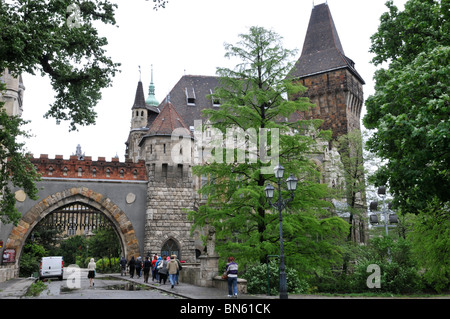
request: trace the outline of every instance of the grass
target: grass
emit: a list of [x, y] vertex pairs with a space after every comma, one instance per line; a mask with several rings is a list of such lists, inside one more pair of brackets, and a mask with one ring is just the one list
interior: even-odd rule
[[47, 288], [46, 284], [41, 281], [37, 281], [37, 282], [32, 284], [25, 295], [27, 296], [31, 296], [35, 297], [41, 295], [39, 294]]

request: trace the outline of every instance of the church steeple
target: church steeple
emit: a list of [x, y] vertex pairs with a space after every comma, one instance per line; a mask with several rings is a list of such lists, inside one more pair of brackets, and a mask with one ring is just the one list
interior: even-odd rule
[[149, 87], [149, 91], [147, 99], [145, 101], [146, 104], [152, 106], [158, 106], [159, 104], [155, 96], [155, 87], [153, 81], [153, 64], [151, 67], [151, 81]]

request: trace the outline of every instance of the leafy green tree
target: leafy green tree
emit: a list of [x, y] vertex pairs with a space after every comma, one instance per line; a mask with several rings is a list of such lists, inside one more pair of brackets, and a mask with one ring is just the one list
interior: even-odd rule
[[412, 245], [412, 249], [420, 267], [425, 270], [423, 277], [429, 285], [438, 292], [450, 290], [450, 252], [448, 248], [450, 247], [450, 216], [449, 218], [450, 208], [448, 205], [440, 206], [437, 199], [429, 204], [428, 208], [419, 214], [414, 222], [412, 231], [408, 233], [407, 238], [411, 240]]
[[[20, 128], [27, 122], [16, 116], [9, 116], [3, 107], [4, 103], [0, 101], [0, 218], [2, 222], [17, 224], [21, 216], [15, 207], [16, 201], [13, 187], [22, 188], [27, 195], [32, 199], [37, 199], [38, 190], [35, 183], [40, 177], [24, 150], [24, 143], [18, 142], [21, 138], [29, 137], [28, 133]], [[5, 89], [5, 85], [0, 82], [0, 93]]]
[[[235, 58], [241, 60], [234, 69], [218, 68], [217, 72], [220, 77], [220, 87], [216, 88], [212, 98], [220, 100], [220, 108], [205, 110], [204, 113], [212, 127], [226, 136], [228, 130], [256, 132], [261, 128], [279, 132], [279, 160], [288, 172], [300, 179], [294, 199], [283, 212], [283, 231], [287, 264], [303, 267], [312, 267], [317, 262], [329, 266], [339, 254], [338, 249], [333, 242], [348, 233], [347, 223], [338, 218], [318, 218], [328, 216], [329, 203], [323, 200], [328, 194], [327, 186], [318, 183], [318, 171], [308, 157], [308, 153], [316, 141], [302, 132], [313, 124], [317, 128], [320, 123], [316, 121], [291, 122], [287, 120], [293, 112], [307, 109], [310, 105], [307, 99], [287, 100], [282, 96], [294, 96], [306, 89], [285, 77], [293, 66], [288, 60], [295, 52], [282, 48], [280, 35], [260, 27], [251, 27], [248, 34], [240, 34], [240, 41], [236, 45], [226, 44], [226, 57]], [[265, 185], [277, 183], [271, 170], [268, 174], [262, 171], [270, 165], [260, 154], [251, 150], [249, 145], [256, 145], [257, 151], [265, 147], [259, 135], [255, 134], [236, 147], [224, 149], [223, 158], [218, 155], [221, 145], [212, 152], [216, 159], [193, 168], [194, 175], [209, 177], [209, 182], [202, 186], [200, 192], [207, 202], [189, 213], [196, 227], [210, 226], [216, 229], [216, 249], [221, 256], [232, 254], [240, 260], [241, 265], [257, 260], [264, 264], [267, 255], [279, 254], [279, 225], [278, 212], [271, 209], [264, 193]], [[270, 132], [267, 145], [267, 154], [275, 155], [275, 139]], [[246, 155], [245, 160], [238, 161], [240, 150]], [[287, 190], [283, 188], [283, 198], [289, 196]], [[225, 158], [229, 152], [234, 156], [230, 158]]]
[[48, 252], [45, 247], [36, 243], [29, 241], [28, 240], [24, 247], [24, 249], [20, 261], [20, 277], [29, 277], [34, 273], [39, 271], [40, 262], [42, 257], [48, 256]]
[[450, 123], [449, 119], [450, 109], [448, 89], [450, 82], [450, 24], [449, 19], [450, 5], [448, 1], [426, 0], [409, 0], [405, 5], [405, 10], [400, 13], [390, 0], [386, 4], [390, 11], [382, 15], [378, 32], [372, 36], [371, 52], [375, 54], [373, 62], [376, 66], [387, 62], [389, 67], [378, 70], [375, 75], [375, 93], [366, 100], [367, 114], [363, 120], [365, 127], [377, 130], [368, 141], [368, 148], [387, 163], [375, 173], [373, 180], [377, 185], [389, 185], [389, 190], [394, 196], [394, 204], [406, 212], [417, 213], [425, 208], [432, 199], [436, 198], [442, 203], [449, 202], [450, 177], [448, 168], [450, 167]]
[[94, 230], [95, 235], [89, 238], [87, 242], [89, 246], [89, 255], [97, 258], [106, 257], [112, 258], [113, 257], [120, 257], [121, 248], [116, 232], [111, 228], [102, 229]]
[[96, 113], [93, 109], [101, 98], [101, 90], [111, 85], [113, 77], [117, 71], [119, 64], [113, 62], [106, 54], [105, 47], [108, 43], [106, 38], [99, 36], [94, 24], [97, 21], [107, 24], [115, 25], [114, 11], [117, 6], [106, 0], [82, 1], [50, 1], [39, 0], [7, 2], [3, 0], [0, 4], [0, 27], [2, 31], [0, 37], [0, 71], [7, 69], [17, 75], [23, 73], [49, 75], [52, 87], [56, 94], [54, 102], [45, 116], [54, 118], [58, 120], [70, 120], [70, 126], [73, 131], [77, 125], [95, 124]]
[[349, 214], [349, 219], [350, 229], [348, 239], [355, 241], [356, 237], [355, 230], [353, 226], [355, 218], [360, 218], [365, 211], [365, 194], [366, 186], [365, 179], [366, 175], [365, 160], [363, 152], [363, 138], [360, 130], [353, 130], [339, 137], [335, 143], [335, 145], [339, 151], [340, 155], [341, 163], [340, 167], [343, 173], [345, 182], [345, 186], [342, 190], [339, 186], [336, 190], [336, 195], [338, 198], [345, 197], [347, 205], [346, 210]]

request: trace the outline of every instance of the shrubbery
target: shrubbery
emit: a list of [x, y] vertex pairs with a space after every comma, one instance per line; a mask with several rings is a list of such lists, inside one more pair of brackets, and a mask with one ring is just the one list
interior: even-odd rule
[[[269, 288], [270, 290], [270, 295], [274, 295], [279, 294], [279, 289], [280, 285], [279, 278], [279, 264], [274, 261], [270, 261], [267, 268], [267, 264], [262, 264], [251, 267], [242, 275], [247, 281], [247, 287], [248, 293], [255, 294], [267, 294]], [[300, 280], [297, 271], [292, 268], [286, 268], [287, 287], [288, 293], [306, 293], [309, 287], [308, 283], [304, 280]]]

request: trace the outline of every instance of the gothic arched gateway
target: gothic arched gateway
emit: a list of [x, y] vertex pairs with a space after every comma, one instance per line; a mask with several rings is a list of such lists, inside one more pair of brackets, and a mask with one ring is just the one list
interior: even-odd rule
[[57, 210], [68, 205], [81, 203], [91, 207], [97, 211], [102, 212], [112, 224], [119, 238], [123, 252], [126, 258], [135, 257], [139, 256], [139, 249], [138, 240], [132, 225], [125, 213], [114, 203], [108, 198], [85, 187], [72, 188], [49, 196], [42, 200], [31, 208], [21, 219], [17, 225], [12, 230], [6, 244], [6, 248], [16, 250], [16, 264], [18, 266], [24, 244], [34, 227], [48, 215]]

